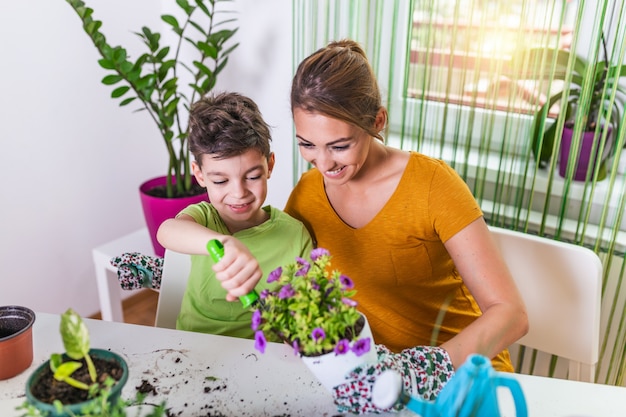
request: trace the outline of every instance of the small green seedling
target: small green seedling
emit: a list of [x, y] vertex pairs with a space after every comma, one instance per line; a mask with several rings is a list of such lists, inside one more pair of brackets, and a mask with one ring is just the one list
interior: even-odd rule
[[[79, 389], [88, 390], [88, 398], [96, 401], [88, 401], [78, 415], [86, 417], [126, 417], [128, 408], [136, 408], [135, 417], [162, 417], [169, 415], [165, 400], [159, 404], [145, 403], [145, 394], [137, 392], [135, 398], [126, 400], [120, 397], [115, 401], [110, 400], [112, 387], [118, 382], [108, 375], [104, 380], [97, 383], [98, 377], [96, 369], [92, 359], [89, 355], [90, 345], [89, 332], [81, 317], [70, 308], [61, 317], [60, 332], [67, 357], [71, 358], [63, 363], [63, 354], [53, 353], [50, 358], [50, 367], [56, 380], [61, 381]], [[20, 417], [48, 417], [49, 413], [41, 410], [27, 400], [15, 409], [23, 412]], [[82, 367], [81, 359], [85, 359], [89, 372], [91, 384], [84, 383], [72, 377], [75, 371]], [[68, 415], [76, 417], [60, 400], [56, 399], [52, 403], [58, 415]], [[148, 406], [150, 410], [142, 410], [142, 406]]]
[[60, 331], [67, 356], [74, 360], [63, 362], [62, 354], [53, 353], [50, 358], [50, 367], [54, 374], [54, 378], [59, 381], [65, 382], [70, 385], [79, 389], [89, 390], [89, 385], [72, 378], [72, 374], [78, 369], [82, 367], [82, 363], [77, 361], [84, 359], [87, 365], [91, 381], [95, 384], [97, 376], [95, 366], [91, 358], [88, 353], [90, 348], [89, 332], [81, 317], [74, 311], [70, 307], [61, 317]]

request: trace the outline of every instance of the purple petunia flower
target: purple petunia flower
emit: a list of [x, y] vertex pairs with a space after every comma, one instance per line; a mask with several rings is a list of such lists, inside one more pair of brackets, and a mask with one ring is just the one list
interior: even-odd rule
[[343, 289], [348, 290], [352, 289], [354, 287], [354, 283], [352, 280], [352, 279], [345, 275], [341, 274], [339, 278], [340, 281], [342, 285]]
[[317, 290], [321, 289], [320, 288], [320, 285], [314, 280], [310, 280], [312, 289]]
[[318, 327], [314, 329], [313, 330], [311, 334], [312, 339], [316, 342], [323, 340], [326, 336], [324, 331], [322, 328]]
[[347, 353], [350, 349], [349, 345], [349, 341], [346, 339], [341, 339], [337, 344], [334, 349], [335, 355], [343, 355]]
[[278, 296], [280, 299], [284, 299], [293, 297], [295, 294], [295, 292], [291, 285], [292, 284], [287, 284], [281, 288], [279, 292]]
[[358, 340], [357, 340], [354, 344], [351, 350], [354, 352], [357, 357], [362, 355], [370, 351], [370, 338], [363, 338]]
[[354, 307], [357, 305], [357, 302], [349, 298], [343, 297], [342, 300], [343, 303], [349, 306]]
[[277, 281], [278, 281], [282, 274], [282, 267], [278, 267], [270, 273], [267, 279], [267, 283], [271, 283]]
[[255, 349], [256, 349], [262, 353], [264, 353], [267, 343], [266, 339], [262, 331], [256, 331], [255, 334]]
[[293, 350], [295, 355], [297, 356], [299, 353], [299, 345], [297, 340], [294, 340], [292, 343]]
[[256, 331], [261, 323], [261, 314], [260, 310], [255, 310], [252, 316], [251, 325], [252, 330]]
[[270, 291], [267, 289], [263, 289], [259, 295], [261, 299], [265, 299], [270, 295]]
[[317, 248], [312, 250], [310, 256], [312, 261], [316, 261], [318, 259], [323, 256], [329, 256], [330, 254], [328, 250], [323, 248]]
[[308, 272], [310, 268], [310, 263], [305, 260], [305, 259], [299, 257], [295, 257], [297, 262], [300, 266], [300, 267], [297, 272], [296, 270], [295, 276], [305, 276]]

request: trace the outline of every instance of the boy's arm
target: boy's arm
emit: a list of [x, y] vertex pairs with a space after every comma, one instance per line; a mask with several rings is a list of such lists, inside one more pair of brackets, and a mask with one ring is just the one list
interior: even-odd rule
[[177, 252], [198, 255], [208, 255], [206, 247], [209, 240], [216, 239], [224, 245], [224, 257], [213, 266], [216, 278], [220, 281], [222, 286], [228, 293], [226, 297], [227, 301], [236, 301], [239, 297], [247, 294], [253, 290], [262, 277], [262, 272], [257, 260], [243, 243], [231, 236], [218, 233], [196, 222], [191, 216], [184, 214], [179, 214], [177, 218], [169, 219], [162, 223], [157, 233], [157, 238], [160, 244], [166, 248]]
[[206, 245], [209, 240], [213, 239], [217, 239], [224, 243], [223, 241], [226, 236], [212, 230], [196, 222], [190, 215], [184, 214], [179, 214], [176, 218], [168, 219], [163, 222], [159, 228], [157, 234], [157, 239], [162, 246], [168, 249], [181, 253], [200, 255], [207, 255]]

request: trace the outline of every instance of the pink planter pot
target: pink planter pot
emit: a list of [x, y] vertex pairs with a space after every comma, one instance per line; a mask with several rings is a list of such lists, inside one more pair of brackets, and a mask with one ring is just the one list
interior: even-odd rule
[[31, 310], [25, 307], [17, 306], [0, 306], [0, 380], [11, 378], [21, 373], [31, 365], [33, 358], [32, 325], [35, 321], [35, 313]]
[[154, 250], [157, 256], [163, 257], [165, 249], [159, 244], [156, 238], [156, 234], [159, 227], [165, 220], [176, 216], [181, 210], [190, 205], [204, 201], [209, 201], [206, 191], [194, 196], [179, 198], [162, 198], [152, 196], [146, 193], [157, 186], [165, 186], [167, 179], [164, 175], [144, 182], [140, 187], [140, 196], [144, 214]]

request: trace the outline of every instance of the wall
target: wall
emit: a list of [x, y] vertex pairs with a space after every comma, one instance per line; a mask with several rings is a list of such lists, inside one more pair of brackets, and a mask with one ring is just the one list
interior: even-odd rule
[[[0, 210], [0, 305], [21, 304], [42, 312], [60, 313], [70, 306], [84, 316], [100, 311], [91, 252], [94, 247], [144, 226], [137, 189], [142, 180], [163, 174], [166, 163], [165, 149], [151, 120], [143, 113], [134, 114], [129, 108], [121, 108], [109, 96], [111, 89], [100, 84], [104, 72], [97, 64], [98, 57], [72, 8], [64, 0], [34, 0], [27, 2], [0, 2], [0, 123], [1, 127], [0, 176], [4, 180]], [[291, 74], [291, 11], [285, 2], [270, 1], [236, 0], [241, 28], [237, 35], [241, 46], [233, 55], [225, 74], [218, 83], [218, 89], [239, 91], [257, 100], [268, 122], [274, 127], [274, 148], [277, 153], [277, 168], [271, 181], [268, 202], [282, 208], [291, 188], [291, 154], [292, 132], [288, 101], [288, 92]], [[132, 52], [142, 47], [133, 32], [145, 25], [154, 28], [160, 25], [161, 7], [170, 7], [171, 0], [88, 0], [87, 5], [95, 10], [95, 19], [104, 21], [103, 30], [111, 44], [123, 44]]]

